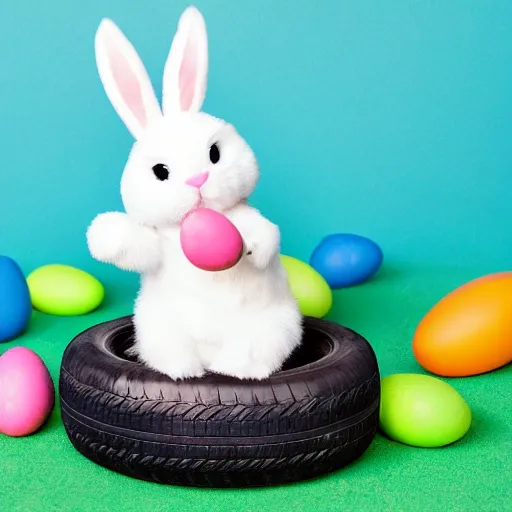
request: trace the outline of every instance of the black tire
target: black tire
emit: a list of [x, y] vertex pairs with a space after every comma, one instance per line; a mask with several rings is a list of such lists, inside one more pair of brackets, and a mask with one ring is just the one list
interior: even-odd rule
[[303, 343], [278, 373], [263, 381], [243, 380], [212, 374], [199, 379], [174, 381], [127, 356], [126, 351], [132, 346], [134, 333], [131, 315], [97, 325], [79, 334], [68, 346], [62, 360], [59, 386], [62, 417], [67, 434], [75, 448], [85, 456], [103, 467], [140, 479], [169, 484], [215, 487], [249, 487], [273, 485], [313, 478], [343, 467], [361, 456], [370, 445], [377, 431], [380, 400], [380, 375], [375, 355], [369, 343], [357, 333], [329, 321], [305, 317]]

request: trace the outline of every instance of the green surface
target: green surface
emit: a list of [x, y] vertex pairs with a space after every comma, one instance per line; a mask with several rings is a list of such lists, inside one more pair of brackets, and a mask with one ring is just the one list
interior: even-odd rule
[[[0, 508], [1, 512], [102, 511], [123, 512], [160, 511], [256, 512], [291, 511], [341, 512], [358, 511], [500, 512], [512, 510], [512, 499], [510, 493], [512, 449], [512, 370], [510, 366], [494, 372], [470, 378], [448, 380], [468, 402], [473, 414], [472, 428], [461, 441], [447, 447], [435, 449], [415, 448], [393, 442], [379, 435], [364, 456], [351, 466], [319, 480], [282, 487], [256, 490], [202, 490], [163, 486], [138, 481], [107, 471], [86, 460], [72, 448], [65, 435], [57, 408], [45, 429], [30, 438], [16, 439], [0, 436], [0, 473], [1, 477]], [[373, 281], [358, 287], [334, 292], [335, 303], [329, 317], [357, 330], [369, 339], [375, 348], [383, 376], [399, 372], [422, 372], [411, 354], [410, 341], [416, 324], [431, 305], [454, 287], [481, 274], [477, 269], [408, 267], [392, 268], [388, 265]], [[73, 336], [94, 323], [130, 313], [135, 289], [112, 283], [106, 282], [107, 296], [101, 308], [88, 316], [73, 318], [35, 314], [29, 332], [17, 341], [0, 346], [0, 351], [21, 343], [37, 351], [45, 360], [56, 380], [63, 349]]]

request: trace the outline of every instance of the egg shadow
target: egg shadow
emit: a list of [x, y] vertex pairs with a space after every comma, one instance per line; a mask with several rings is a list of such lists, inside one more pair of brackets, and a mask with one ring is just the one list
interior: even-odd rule
[[388, 281], [402, 278], [407, 272], [403, 267], [396, 264], [384, 264], [378, 269], [378, 271], [365, 281], [357, 285], [352, 286], [361, 286], [365, 284], [372, 284], [376, 282], [384, 281]]
[[496, 437], [505, 438], [510, 435], [510, 430], [508, 424], [497, 415], [493, 415], [491, 410], [478, 404], [471, 404], [471, 411], [472, 419], [470, 427], [467, 433], [460, 439], [448, 446], [456, 445], [465, 448], [471, 445], [486, 444], [492, 441], [493, 442]]
[[504, 373], [512, 369], [512, 361], [510, 361], [496, 368], [483, 372], [477, 374], [473, 374], [464, 376], [436, 376], [439, 378], [450, 380], [460, 379], [463, 380], [471, 379], [472, 381], [476, 377], [480, 377], [493, 375], [499, 373]]
[[43, 313], [35, 309], [33, 309], [26, 329], [23, 333], [29, 335], [35, 334], [39, 335], [44, 334], [51, 330], [54, 326], [55, 318], [54, 316]]
[[410, 444], [392, 438], [379, 428], [379, 434], [385, 441], [391, 445], [397, 445], [403, 448], [410, 449], [427, 451], [431, 450], [435, 450], [446, 449], [453, 447], [457, 449], [460, 448], [465, 448], [467, 443], [472, 443], [471, 434], [472, 428], [470, 425], [468, 432], [461, 438], [446, 444], [438, 446], [422, 446]]
[[39, 428], [35, 433], [40, 432], [53, 432], [65, 428], [62, 421], [60, 403], [58, 394], [56, 391], [55, 405], [51, 413], [43, 424]]
[[403, 267], [396, 264], [383, 264], [377, 271], [368, 278], [361, 282], [355, 283], [355, 284], [332, 288], [333, 291], [338, 291], [347, 290], [364, 287], [382, 281], [390, 281], [402, 278], [407, 272]]

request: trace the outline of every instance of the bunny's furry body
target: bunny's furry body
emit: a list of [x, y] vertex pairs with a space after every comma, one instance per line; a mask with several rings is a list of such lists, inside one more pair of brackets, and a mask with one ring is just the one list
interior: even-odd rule
[[[208, 370], [241, 378], [265, 378], [278, 369], [300, 341], [302, 333], [302, 317], [280, 261], [280, 235], [278, 227], [246, 203], [258, 180], [259, 170], [252, 150], [231, 124], [200, 111], [206, 87], [207, 53], [206, 31], [203, 18], [195, 8], [188, 8], [182, 15], [165, 68], [163, 113], [159, 106], [147, 74], [133, 47], [110, 20], [102, 21], [96, 37], [96, 54], [99, 72], [107, 94], [118, 113], [136, 139], [121, 178], [121, 193], [126, 212], [107, 212], [96, 217], [87, 231], [88, 246], [94, 258], [141, 274], [141, 286], [135, 305], [134, 317], [136, 340], [134, 349], [146, 364], [174, 379], [200, 376]], [[239, 230], [244, 241], [244, 256], [233, 268], [219, 272], [203, 271], [193, 266], [184, 256], [180, 243], [180, 223], [184, 216], [199, 205], [207, 207], [225, 214]]]
[[[301, 337], [301, 317], [289, 288], [284, 270], [279, 260], [279, 246], [278, 229], [249, 206], [241, 204], [224, 213], [239, 229], [251, 254], [245, 254], [236, 266], [221, 272], [208, 272], [195, 268], [185, 257], [180, 247], [179, 228], [174, 226], [155, 229], [133, 223], [125, 213], [111, 212], [98, 216], [89, 229], [89, 241], [92, 253], [100, 260], [113, 263], [126, 270], [134, 270], [142, 273], [141, 286], [135, 306], [136, 351], [141, 359], [154, 368], [174, 378], [200, 376], [207, 370], [243, 378], [264, 378], [277, 369], [299, 342]], [[254, 227], [259, 227], [260, 233], [250, 233]]]

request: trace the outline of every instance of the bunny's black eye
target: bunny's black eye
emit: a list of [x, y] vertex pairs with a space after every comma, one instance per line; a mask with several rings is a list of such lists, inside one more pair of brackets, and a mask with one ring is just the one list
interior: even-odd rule
[[209, 152], [209, 156], [210, 160], [213, 164], [216, 164], [220, 159], [220, 151], [217, 143], [214, 143], [210, 148]]
[[165, 164], [159, 163], [155, 165], [152, 168], [154, 174], [158, 180], [163, 181], [167, 180], [169, 176], [169, 170], [168, 168]]

